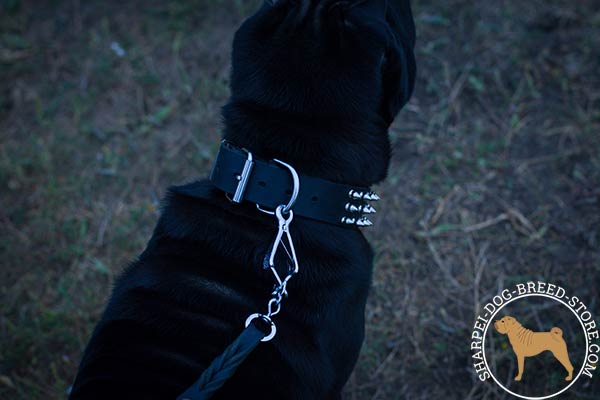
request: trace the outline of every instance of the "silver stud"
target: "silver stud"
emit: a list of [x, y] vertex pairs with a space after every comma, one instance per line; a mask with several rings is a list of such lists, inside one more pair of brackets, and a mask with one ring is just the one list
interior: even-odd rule
[[363, 198], [366, 200], [371, 201], [376, 201], [380, 200], [380, 198], [376, 193], [372, 192], [367, 192], [369, 193], [364, 194]]
[[343, 217], [342, 216], [341, 222], [345, 224], [351, 225], [356, 223], [356, 219], [355, 218]]
[[357, 205], [350, 203], [346, 203], [345, 208], [345, 210], [354, 213], [360, 213], [371, 214], [376, 213], [376, 209], [369, 204], [361, 205]]
[[370, 220], [365, 217], [361, 217], [356, 223], [357, 226], [362, 226], [360, 227], [366, 226], [370, 226], [374, 224], [370, 221]]
[[359, 192], [354, 190], [350, 190], [349, 193], [349, 198], [354, 199], [362, 199], [365, 194], [364, 192]]
[[361, 211], [366, 214], [372, 214], [376, 213], [376, 209], [369, 204], [366, 204], [362, 209]]
[[345, 208], [347, 211], [352, 212], [358, 212], [360, 211], [362, 206], [357, 206], [353, 204], [349, 203], [346, 203]]

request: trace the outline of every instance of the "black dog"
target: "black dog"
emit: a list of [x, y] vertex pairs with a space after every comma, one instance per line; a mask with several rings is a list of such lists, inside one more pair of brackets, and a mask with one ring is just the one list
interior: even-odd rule
[[[409, 1], [360, 0], [352, 1], [282, 0], [267, 2], [238, 29], [233, 44], [231, 98], [223, 110], [226, 139], [264, 159], [278, 158], [291, 164], [300, 172], [336, 182], [367, 186], [385, 179], [390, 155], [387, 130], [397, 112], [411, 96], [415, 74], [414, 50], [414, 28]], [[109, 304], [88, 345], [70, 399], [176, 399], [241, 331], [247, 315], [264, 310], [274, 284], [272, 273], [261, 266], [275, 234], [276, 219], [257, 211], [252, 203], [232, 204], [208, 181], [203, 181], [202, 199], [182, 195], [180, 187], [170, 188], [156, 229], [145, 251], [118, 279]], [[372, 271], [372, 250], [357, 227], [345, 228], [297, 216], [291, 228], [302, 270], [291, 280], [281, 314], [276, 315], [277, 335], [273, 341], [260, 344], [215, 397], [233, 399], [251, 395], [267, 399], [338, 399], [359, 355], [364, 331], [364, 312]]]

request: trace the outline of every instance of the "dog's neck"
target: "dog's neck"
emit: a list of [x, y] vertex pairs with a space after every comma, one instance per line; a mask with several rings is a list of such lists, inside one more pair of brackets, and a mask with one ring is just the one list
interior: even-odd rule
[[369, 186], [386, 178], [390, 155], [390, 146], [385, 122], [377, 116], [349, 118], [341, 118], [333, 116], [325, 118], [317, 118], [305, 115], [267, 109], [255, 104], [243, 103], [232, 100], [222, 108], [225, 128], [224, 138], [238, 146], [247, 148], [257, 156], [266, 159], [278, 158], [291, 164], [300, 172], [332, 181], [354, 185]]
[[521, 324], [517, 322], [516, 322], [508, 334], [509, 340], [516, 339], [521, 339], [525, 336], [530, 333], [533, 333], [533, 331], [527, 328], [526, 328]]

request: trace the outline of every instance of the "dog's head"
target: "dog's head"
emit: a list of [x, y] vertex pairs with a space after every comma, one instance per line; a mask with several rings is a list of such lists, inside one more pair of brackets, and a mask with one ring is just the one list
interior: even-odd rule
[[267, 110], [286, 113], [292, 116], [300, 114], [316, 119], [332, 117], [354, 119], [361, 117], [373, 119], [378, 116], [389, 125], [398, 111], [408, 100], [412, 92], [415, 76], [415, 62], [413, 52], [415, 33], [409, 0], [266, 0], [261, 8], [244, 22], [235, 35], [232, 57], [232, 101]]
[[415, 62], [413, 52], [415, 33], [409, 0], [266, 0], [260, 9], [246, 20], [235, 34], [232, 56], [231, 97], [223, 109], [226, 139], [251, 150], [261, 157], [282, 159], [294, 165], [299, 171], [326, 179], [366, 186], [385, 179], [390, 157], [390, 146], [387, 129], [398, 111], [408, 100], [412, 92], [415, 78]]
[[504, 334], [508, 334], [514, 327], [519, 325], [518, 321], [513, 317], [511, 316], [506, 316], [498, 320], [497, 319], [494, 323], [494, 327], [499, 333]]

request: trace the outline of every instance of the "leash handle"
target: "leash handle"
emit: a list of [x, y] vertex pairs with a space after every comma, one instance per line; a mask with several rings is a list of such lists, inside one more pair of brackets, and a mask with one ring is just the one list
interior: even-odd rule
[[217, 357], [203, 373], [198, 380], [176, 399], [178, 400], [205, 400], [210, 398], [235, 372], [240, 365], [266, 335], [250, 322], [235, 341], [229, 345], [221, 355]]

